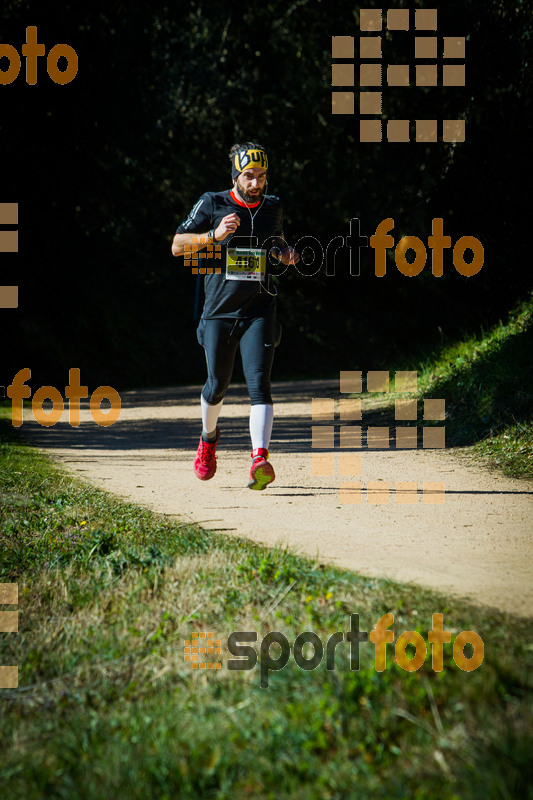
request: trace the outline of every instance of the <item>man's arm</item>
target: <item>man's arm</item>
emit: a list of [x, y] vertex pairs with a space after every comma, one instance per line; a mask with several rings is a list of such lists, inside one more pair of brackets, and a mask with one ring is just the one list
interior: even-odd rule
[[[184, 255], [185, 250], [185, 246], [191, 246], [191, 253], [204, 249], [208, 244], [212, 243], [213, 240], [209, 238], [207, 233], [200, 234], [194, 233], [179, 233], [174, 236], [171, 249], [172, 255], [176, 257]], [[194, 246], [194, 250], [192, 250], [193, 244]]]
[[208, 232], [202, 233], [177, 233], [174, 237], [171, 250], [173, 255], [177, 257], [183, 255], [185, 250], [185, 246], [194, 246], [194, 251], [198, 251], [204, 249], [207, 245], [223, 240], [229, 235], [234, 233], [241, 221], [236, 213], [225, 216], [214, 231], [214, 236], [209, 237]]

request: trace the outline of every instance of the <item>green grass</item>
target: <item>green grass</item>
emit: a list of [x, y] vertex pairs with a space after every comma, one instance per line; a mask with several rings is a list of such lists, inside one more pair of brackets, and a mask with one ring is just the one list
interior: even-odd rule
[[[0, 450], [1, 534], [0, 581], [19, 582], [19, 632], [0, 634], [1, 664], [19, 664], [19, 689], [0, 690], [0, 785], [7, 800], [46, 798], [151, 798], [158, 800], [181, 798], [331, 798], [526, 798], [531, 795], [530, 756], [533, 745], [530, 622], [447, 598], [431, 591], [321, 566], [281, 549], [270, 550], [245, 541], [200, 529], [116, 500], [64, 474], [40, 453], [18, 441], [4, 421]], [[371, 631], [381, 615], [394, 613], [394, 634], [416, 629], [426, 641], [433, 613], [443, 612], [446, 630], [475, 630], [484, 640], [485, 660], [477, 670], [463, 673], [454, 663], [450, 645], [445, 645], [444, 670], [433, 673], [429, 647], [425, 665], [410, 673], [393, 663], [394, 646], [388, 645], [387, 670], [375, 672], [372, 643], [362, 644], [360, 670], [350, 669], [348, 643], [337, 645], [335, 671], [299, 669], [291, 656], [285, 669], [270, 673], [269, 688], [260, 688], [260, 665], [249, 671], [229, 671], [226, 641], [232, 631], [257, 631], [258, 645], [269, 631], [282, 631], [291, 646], [299, 632], [314, 631], [324, 644], [333, 632], [349, 630], [350, 613], [359, 613], [361, 630]], [[193, 670], [183, 655], [183, 644], [194, 632], [211, 631], [222, 640], [221, 671]]]
[[454, 446], [473, 446], [473, 453], [512, 477], [532, 478], [533, 472], [533, 295], [511, 312], [507, 321], [476, 337], [471, 337], [447, 347], [424, 363], [419, 379], [420, 395], [445, 398], [447, 411], [446, 424], [447, 441]]
[[[476, 336], [471, 335], [444, 347], [419, 361], [407, 358], [401, 368], [418, 371], [418, 388], [416, 394], [399, 395], [406, 398], [442, 398], [446, 404], [446, 447], [460, 448], [490, 468], [494, 468], [511, 477], [533, 479], [533, 294], [510, 312], [508, 320]], [[367, 424], [391, 426], [396, 425], [394, 400], [389, 393], [372, 393], [365, 395], [365, 420]], [[443, 425], [441, 421], [427, 424]], [[417, 423], [403, 422], [407, 426]]]

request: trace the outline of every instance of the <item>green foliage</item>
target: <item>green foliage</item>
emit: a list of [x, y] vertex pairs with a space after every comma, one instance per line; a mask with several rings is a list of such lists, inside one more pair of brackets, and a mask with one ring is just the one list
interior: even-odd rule
[[446, 399], [447, 414], [446, 427], [450, 442], [457, 445], [477, 443], [475, 452], [489, 457], [490, 463], [501, 468], [508, 474], [518, 477], [533, 477], [533, 370], [531, 359], [533, 348], [533, 297], [510, 311], [509, 320], [476, 337], [471, 336], [444, 349], [424, 365], [421, 379], [422, 393]]
[[248, 581], [255, 579], [267, 584], [272, 582], [287, 584], [300, 581], [304, 578], [308, 584], [311, 577], [307, 570], [303, 575], [300, 561], [285, 550], [279, 548], [275, 548], [264, 553], [255, 552], [247, 557], [244, 563], [239, 565], [238, 569]]
[[529, 478], [533, 476], [533, 422], [505, 426], [504, 431], [489, 437], [476, 444], [475, 451], [487, 459], [489, 464], [500, 469], [506, 474], [514, 477]]

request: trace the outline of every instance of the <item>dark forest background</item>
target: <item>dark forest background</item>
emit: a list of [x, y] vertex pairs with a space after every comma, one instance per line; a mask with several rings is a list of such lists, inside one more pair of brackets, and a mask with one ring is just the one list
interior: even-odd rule
[[[3, 324], [0, 384], [8, 385], [18, 368], [31, 367], [33, 391], [39, 384], [66, 386], [69, 368], [78, 366], [90, 390], [103, 383], [119, 388], [203, 381], [205, 360], [196, 340], [195, 302], [197, 280], [169, 250], [175, 228], [204, 191], [230, 188], [228, 149], [235, 141], [251, 139], [264, 143], [270, 158], [269, 192], [281, 195], [285, 211], [285, 234], [291, 243], [309, 233], [325, 245], [336, 236], [348, 236], [350, 218], [360, 218], [362, 234], [371, 236], [382, 219], [393, 216], [395, 242], [408, 233], [427, 241], [433, 217], [441, 217], [453, 243], [464, 234], [479, 237], [485, 249], [485, 264], [478, 275], [466, 279], [453, 270], [451, 250], [445, 252], [445, 277], [433, 278], [429, 265], [414, 279], [399, 274], [391, 258], [385, 278], [373, 275], [373, 251], [361, 250], [361, 276], [349, 275], [347, 250], [339, 252], [336, 275], [305, 277], [292, 270], [279, 278], [279, 312], [284, 332], [273, 377], [334, 377], [340, 369], [411, 367], [440, 345], [501, 320], [532, 284], [526, 246], [531, 219], [528, 169], [531, 159], [531, 5], [520, 0], [448, 0], [444, 3], [391, 3], [391, 7], [439, 8], [439, 35], [466, 35], [466, 87], [384, 89], [383, 118], [466, 119], [465, 144], [360, 144], [358, 116], [331, 115], [331, 36], [355, 35], [357, 76], [359, 7], [345, 0], [336, 3], [314, 0], [239, 3], [195, 0], [124, 2], [2, 2], [0, 40], [21, 50], [27, 25], [35, 25], [47, 51], [57, 43], [69, 43], [79, 54], [79, 74], [69, 85], [59, 86], [47, 76], [44, 58], [39, 59], [38, 84], [26, 85], [24, 63], [16, 82], [0, 87], [0, 202], [19, 202], [20, 253], [1, 255], [2, 285], [19, 284], [19, 309], [0, 311]], [[383, 63], [414, 63], [413, 32], [384, 33]]]

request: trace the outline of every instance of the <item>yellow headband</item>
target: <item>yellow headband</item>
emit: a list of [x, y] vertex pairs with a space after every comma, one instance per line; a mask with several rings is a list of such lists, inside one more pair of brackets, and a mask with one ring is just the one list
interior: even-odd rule
[[234, 180], [245, 169], [258, 167], [268, 170], [268, 160], [266, 152], [260, 149], [249, 149], [240, 151], [234, 155], [234, 162], [232, 166], [232, 176]]

